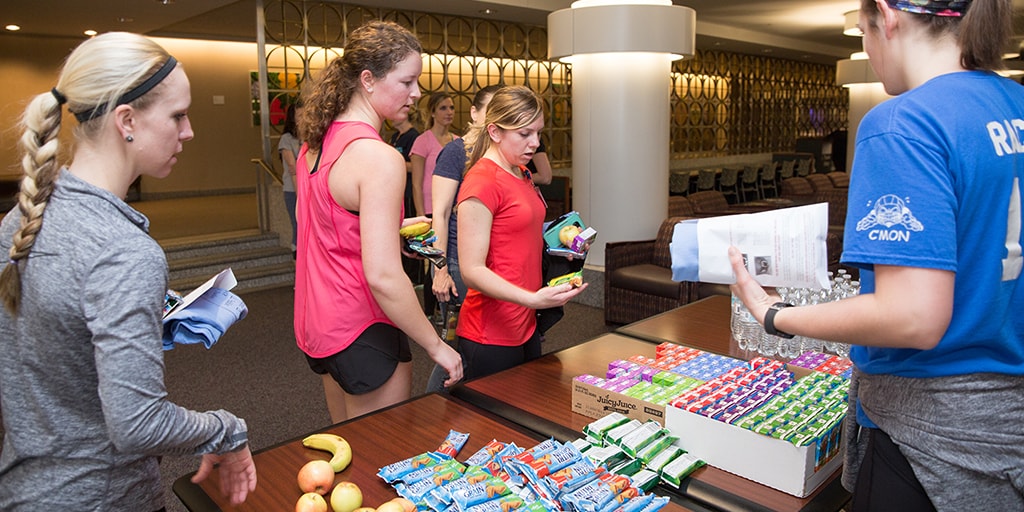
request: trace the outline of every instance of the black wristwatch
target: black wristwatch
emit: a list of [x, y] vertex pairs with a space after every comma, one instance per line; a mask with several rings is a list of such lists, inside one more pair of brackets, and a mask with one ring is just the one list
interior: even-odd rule
[[764, 321], [764, 329], [767, 334], [777, 336], [783, 338], [790, 339], [794, 337], [794, 335], [777, 330], [774, 324], [774, 318], [777, 312], [785, 308], [794, 306], [795, 305], [783, 302], [776, 302], [769, 307], [765, 314]]

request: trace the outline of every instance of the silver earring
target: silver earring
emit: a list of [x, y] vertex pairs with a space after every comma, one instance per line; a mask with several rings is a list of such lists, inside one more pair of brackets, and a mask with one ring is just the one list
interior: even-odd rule
[[125, 137], [125, 141], [129, 143], [133, 142], [134, 140], [134, 139], [133, 135], [130, 134]]

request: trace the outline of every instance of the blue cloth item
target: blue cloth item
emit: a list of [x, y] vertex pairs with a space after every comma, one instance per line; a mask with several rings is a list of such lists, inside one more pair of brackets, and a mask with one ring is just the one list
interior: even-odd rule
[[688, 219], [676, 224], [674, 230], [672, 240], [669, 245], [672, 264], [672, 280], [678, 282], [685, 281], [696, 282], [700, 281], [699, 274], [699, 247], [697, 231], [698, 219]]
[[201, 343], [208, 349], [212, 347], [229, 327], [246, 316], [248, 310], [244, 302], [236, 295], [225, 289], [219, 288], [211, 288], [171, 319], [164, 322], [163, 337], [163, 347], [165, 351], [173, 349], [175, 344], [194, 344]]

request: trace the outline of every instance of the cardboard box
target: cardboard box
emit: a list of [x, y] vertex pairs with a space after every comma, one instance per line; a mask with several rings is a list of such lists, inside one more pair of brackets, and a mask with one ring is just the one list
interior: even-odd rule
[[665, 406], [661, 406], [622, 394], [606, 390], [596, 386], [573, 380], [572, 397], [572, 411], [594, 419], [599, 419], [613, 412], [618, 412], [632, 419], [637, 419], [641, 421], [653, 420], [665, 426]]
[[736, 475], [802, 498], [808, 496], [828, 478], [842, 463], [842, 448], [819, 461], [815, 445], [799, 447], [789, 442], [767, 436], [673, 407], [667, 407], [664, 425], [681, 439], [676, 443], [690, 453], [713, 466]]

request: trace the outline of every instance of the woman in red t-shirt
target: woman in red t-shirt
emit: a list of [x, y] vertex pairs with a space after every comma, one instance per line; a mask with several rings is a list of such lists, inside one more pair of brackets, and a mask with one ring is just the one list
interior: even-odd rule
[[543, 288], [541, 265], [542, 235], [545, 207], [525, 168], [540, 144], [539, 133], [544, 123], [541, 101], [531, 90], [522, 86], [510, 86], [497, 91], [488, 106], [484, 123], [472, 127], [466, 137], [469, 168], [458, 195], [458, 253], [463, 278], [469, 289], [461, 309], [458, 330], [458, 347], [463, 359], [465, 378], [471, 378], [491, 374], [541, 356], [540, 337], [536, 330], [535, 310], [563, 305], [587, 287], [574, 288], [568, 284]]

